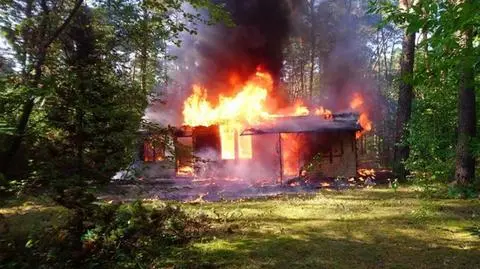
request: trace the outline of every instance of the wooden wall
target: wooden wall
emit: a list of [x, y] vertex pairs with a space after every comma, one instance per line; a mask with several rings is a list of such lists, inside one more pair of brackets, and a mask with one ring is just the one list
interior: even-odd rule
[[[324, 177], [352, 177], [356, 176], [357, 162], [355, 132], [338, 131], [336, 132], [298, 134], [290, 134], [282, 135], [282, 143], [283, 165], [284, 169], [283, 174], [285, 178], [298, 176], [299, 172], [311, 163], [315, 164], [310, 169], [311, 172]], [[288, 164], [285, 159], [285, 155], [296, 156], [298, 160], [289, 160], [289, 163], [297, 163], [297, 168], [287, 171]], [[288, 152], [292, 149], [292, 140], [298, 140], [293, 144], [300, 145], [295, 147], [294, 152]], [[311, 161], [315, 158], [319, 161]]]
[[339, 132], [341, 133], [332, 134], [331, 145], [331, 152], [324, 154], [321, 160], [321, 165], [320, 170], [324, 176], [329, 177], [355, 177], [357, 172], [357, 165], [356, 144], [355, 133], [351, 132]]

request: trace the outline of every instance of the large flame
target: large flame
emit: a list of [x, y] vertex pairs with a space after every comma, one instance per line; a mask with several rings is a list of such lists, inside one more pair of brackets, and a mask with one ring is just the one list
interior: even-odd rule
[[235, 96], [231, 97], [220, 95], [217, 106], [212, 106], [208, 99], [208, 94], [207, 90], [198, 85], [194, 85], [193, 90], [193, 94], [185, 101], [183, 113], [184, 119], [184, 123], [191, 126], [203, 126], [220, 125], [221, 150], [222, 159], [252, 159], [252, 142], [250, 136], [240, 136], [243, 125], [256, 123], [270, 116], [266, 109], [266, 101], [268, 94], [273, 87], [273, 81], [271, 76], [267, 73], [261, 72], [257, 72], [242, 88]]
[[300, 171], [301, 163], [298, 162], [302, 159], [298, 157], [302, 154], [302, 137], [297, 134], [288, 133], [281, 134], [282, 146], [282, 158], [283, 172], [285, 176], [298, 176]]
[[198, 85], [193, 85], [193, 94], [185, 101], [183, 113], [184, 119], [184, 123], [191, 126], [208, 126], [216, 124], [229, 124], [233, 122], [240, 122], [253, 123], [268, 116], [268, 114], [265, 109], [265, 104], [268, 93], [273, 88], [273, 81], [271, 77], [268, 73], [257, 72], [255, 76], [247, 82], [240, 92], [233, 97], [227, 97], [220, 94], [218, 105], [214, 108], [208, 100], [208, 94], [207, 90]]
[[[236, 95], [232, 97], [220, 95], [218, 99], [218, 105], [214, 106], [209, 102], [207, 90], [198, 85], [193, 85], [193, 94], [185, 101], [183, 113], [185, 124], [191, 126], [203, 126], [220, 125], [220, 130], [222, 159], [252, 159], [252, 142], [250, 136], [241, 136], [239, 135], [243, 127], [247, 124], [259, 123], [263, 120], [285, 116], [305, 116], [311, 114], [310, 110], [300, 101], [280, 114], [273, 113], [268, 109], [266, 104], [267, 98], [273, 87], [273, 81], [271, 75], [264, 72], [258, 71], [255, 75], [250, 78]], [[315, 115], [331, 118], [332, 112], [321, 107], [314, 111]]]

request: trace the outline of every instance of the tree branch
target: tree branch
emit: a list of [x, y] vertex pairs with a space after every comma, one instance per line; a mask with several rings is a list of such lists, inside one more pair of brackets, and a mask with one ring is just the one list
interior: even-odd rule
[[74, 7], [63, 23], [59, 26], [51, 37], [47, 41], [43, 46], [43, 49], [47, 49], [58, 37], [62, 32], [68, 25], [71, 21], [76, 13], [79, 9], [83, 3], [83, 0], [77, 0]]

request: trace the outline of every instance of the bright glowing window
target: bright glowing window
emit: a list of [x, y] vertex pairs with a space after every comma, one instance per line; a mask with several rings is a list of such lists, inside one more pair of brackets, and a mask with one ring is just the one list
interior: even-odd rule
[[236, 150], [235, 143], [237, 143], [238, 158], [243, 159], [252, 159], [252, 141], [251, 136], [239, 136], [240, 132], [234, 128], [229, 126], [222, 125], [219, 129], [220, 133], [221, 141], [221, 149], [222, 159], [229, 160], [234, 160], [236, 157]]
[[251, 159], [252, 157], [252, 141], [251, 136], [238, 136], [238, 140], [239, 158], [242, 159]]
[[222, 159], [235, 159], [235, 129], [228, 126], [220, 126], [219, 128], [221, 140], [221, 151]]

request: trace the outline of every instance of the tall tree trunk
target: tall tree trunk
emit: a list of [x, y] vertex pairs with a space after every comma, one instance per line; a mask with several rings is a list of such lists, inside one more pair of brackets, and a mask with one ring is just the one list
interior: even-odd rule
[[148, 52], [149, 54], [148, 48], [149, 36], [149, 16], [147, 8], [144, 5], [142, 9], [143, 14], [142, 23], [142, 29], [143, 35], [141, 40], [140, 51], [140, 63], [141, 89], [145, 92], [147, 92], [148, 84], [147, 80], [148, 78], [148, 65], [149, 57]]
[[382, 43], [382, 49], [384, 65], [384, 81], [387, 81], [389, 76], [388, 63], [387, 57], [388, 49], [388, 42], [386, 37], [385, 36], [383, 28], [381, 31]]
[[474, 73], [473, 44], [473, 33], [471, 28], [462, 33], [463, 49], [463, 59], [460, 64], [460, 73], [458, 104], [458, 134], [456, 152], [456, 166], [455, 179], [459, 185], [465, 186], [473, 182], [475, 175], [475, 159], [472, 153], [471, 143], [471, 139], [476, 136], [476, 105], [474, 81], [475, 77]]
[[300, 91], [302, 96], [305, 96], [305, 76], [304, 72], [305, 64], [303, 56], [303, 54], [300, 61]]
[[310, 64], [309, 85], [309, 94], [310, 100], [312, 100], [313, 94], [314, 68], [315, 66], [316, 48], [315, 21], [316, 23], [315, 16], [315, 0], [310, 0], [310, 6], [311, 24], [310, 35], [311, 43]]
[[[32, 112], [35, 104], [34, 97], [29, 97], [25, 103], [22, 108], [22, 112], [19, 119], [16, 129], [16, 133], [12, 138], [9, 147], [2, 157], [2, 163], [0, 168], [2, 174], [7, 174], [9, 168], [11, 163], [15, 157], [25, 136], [29, 119]], [[32, 82], [29, 86], [33, 88], [38, 86], [40, 82], [42, 74], [42, 68], [45, 57], [45, 53], [41, 53], [37, 62], [35, 66], [35, 74]]]
[[142, 91], [146, 92], [147, 86], [147, 60], [148, 62], [147, 50], [145, 46], [142, 46], [141, 50], [140, 63], [141, 82], [141, 87]]
[[[405, 140], [407, 133], [406, 128], [411, 116], [411, 111], [413, 96], [413, 87], [412, 82], [414, 65], [415, 47], [415, 41], [416, 33], [409, 33], [405, 32], [402, 45], [402, 55], [400, 61], [400, 75], [401, 77], [399, 85], [399, 95], [397, 111], [394, 157], [394, 171], [396, 175], [400, 180], [404, 180], [406, 178], [407, 172], [405, 168], [404, 162], [409, 156], [409, 146], [405, 144]], [[406, 0], [400, 0], [400, 8], [406, 9], [410, 8], [411, 1]]]

